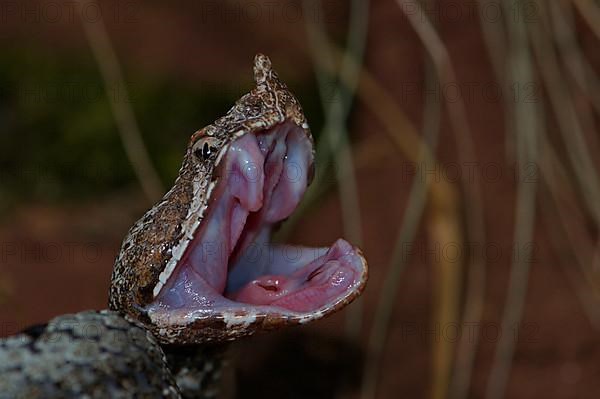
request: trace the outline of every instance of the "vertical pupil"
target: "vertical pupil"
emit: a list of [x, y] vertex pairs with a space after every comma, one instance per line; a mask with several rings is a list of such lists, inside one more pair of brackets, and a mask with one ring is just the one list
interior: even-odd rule
[[210, 149], [208, 145], [208, 143], [204, 143], [202, 150], [202, 155], [204, 158], [208, 158], [210, 155]]

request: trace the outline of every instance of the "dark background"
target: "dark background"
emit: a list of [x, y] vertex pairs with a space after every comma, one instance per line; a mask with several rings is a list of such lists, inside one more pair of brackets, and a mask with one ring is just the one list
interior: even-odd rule
[[[104, 1], [98, 2], [0, 0], [0, 337], [63, 313], [105, 307], [112, 264], [126, 230], [174, 181], [190, 134], [220, 116], [252, 85], [252, 60], [257, 51], [269, 55], [277, 72], [301, 101], [317, 142], [319, 174], [299, 212], [280, 231], [278, 239], [309, 245], [327, 245], [342, 235], [362, 247], [370, 266], [370, 281], [361, 301], [336, 315], [312, 325], [245, 340], [235, 344], [223, 394], [230, 397], [359, 398], [482, 398], [596, 398], [600, 390], [600, 249], [597, 230], [600, 222], [598, 116], [600, 105], [598, 80], [600, 8], [594, 1], [323, 1]], [[134, 167], [145, 153], [157, 184]], [[128, 154], [122, 140], [138, 130], [142, 141]]]

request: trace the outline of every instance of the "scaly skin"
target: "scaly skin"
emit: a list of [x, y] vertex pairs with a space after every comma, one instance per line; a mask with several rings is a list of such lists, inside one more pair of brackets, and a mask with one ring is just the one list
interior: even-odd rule
[[130, 229], [124, 240], [113, 271], [109, 296], [109, 311], [87, 312], [57, 317], [45, 325], [0, 341], [0, 398], [129, 397], [176, 397], [215, 398], [221, 367], [223, 343], [261, 331], [312, 321], [337, 311], [361, 294], [366, 280], [366, 262], [362, 259], [364, 270], [359, 287], [326, 308], [300, 315], [280, 314], [247, 314], [219, 312], [181, 324], [152, 320], [145, 309], [154, 300], [190, 242], [204, 215], [219, 177], [215, 170], [232, 142], [243, 135], [268, 129], [285, 122], [295, 124], [312, 140], [308, 126], [298, 102], [272, 69], [269, 58], [260, 54], [255, 57], [254, 72], [256, 88], [242, 97], [226, 115], [192, 135], [179, 175], [170, 191]]
[[39, 326], [21, 334], [0, 340], [0, 398], [74, 398], [86, 395], [91, 398], [128, 398], [134, 395], [144, 398], [176, 398], [180, 397], [175, 381], [168, 368], [164, 353], [152, 335], [138, 323], [126, 320], [122, 315], [111, 311], [89, 311], [70, 315], [63, 315], [52, 320], [45, 326]]

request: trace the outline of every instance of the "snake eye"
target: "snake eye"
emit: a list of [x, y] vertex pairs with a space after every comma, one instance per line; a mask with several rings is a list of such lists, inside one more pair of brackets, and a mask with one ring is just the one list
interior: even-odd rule
[[212, 156], [217, 153], [216, 139], [212, 137], [204, 137], [194, 144], [193, 152], [196, 157], [201, 160], [208, 160]]

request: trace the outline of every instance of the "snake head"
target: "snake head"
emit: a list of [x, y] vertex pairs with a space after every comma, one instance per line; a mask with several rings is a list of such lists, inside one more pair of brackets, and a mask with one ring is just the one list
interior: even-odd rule
[[340, 239], [328, 247], [313, 248], [270, 243], [272, 230], [293, 213], [310, 183], [314, 166], [313, 139], [299, 103], [273, 70], [269, 58], [259, 53], [254, 62], [255, 89], [239, 99], [226, 115], [192, 135], [178, 177], [169, 192], [132, 227], [124, 241], [113, 272], [110, 293], [110, 307], [141, 321], [162, 343], [187, 344], [228, 341], [260, 331], [307, 323], [338, 311], [361, 294], [367, 279], [367, 264], [359, 249]]

